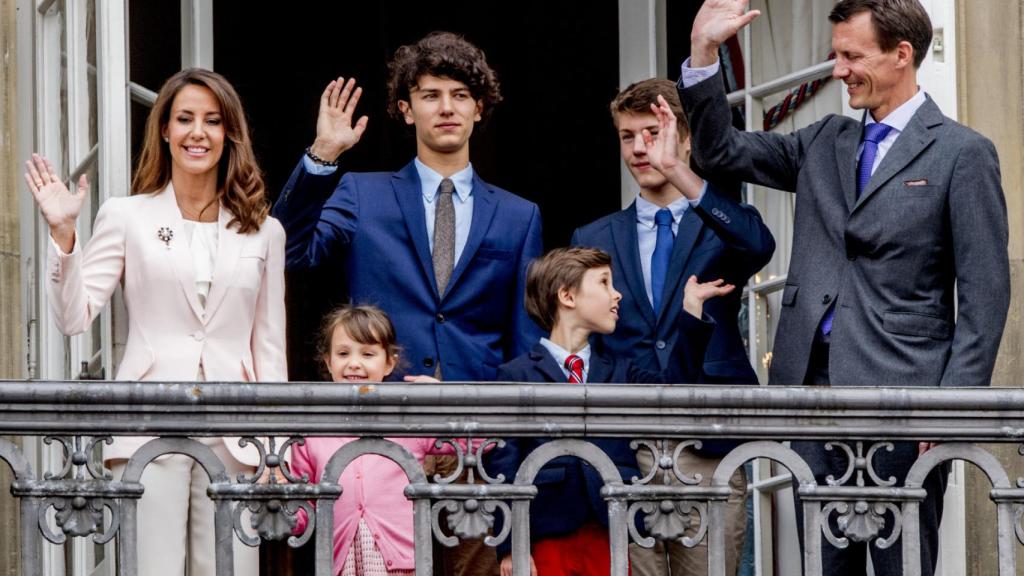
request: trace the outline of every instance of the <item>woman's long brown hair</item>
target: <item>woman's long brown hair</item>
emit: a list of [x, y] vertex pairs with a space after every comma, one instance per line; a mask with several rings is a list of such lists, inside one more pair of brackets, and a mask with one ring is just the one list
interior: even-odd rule
[[266, 196], [264, 180], [255, 158], [247, 121], [238, 94], [227, 80], [219, 74], [205, 69], [191, 68], [178, 72], [165, 82], [147, 119], [142, 149], [132, 184], [132, 194], [152, 193], [164, 189], [171, 180], [171, 157], [168, 145], [163, 141], [162, 134], [169, 121], [170, 112], [176, 95], [187, 85], [201, 86], [210, 90], [219, 103], [225, 134], [224, 150], [218, 166], [217, 198], [233, 216], [228, 226], [237, 224], [239, 233], [257, 232], [269, 213], [269, 203]]

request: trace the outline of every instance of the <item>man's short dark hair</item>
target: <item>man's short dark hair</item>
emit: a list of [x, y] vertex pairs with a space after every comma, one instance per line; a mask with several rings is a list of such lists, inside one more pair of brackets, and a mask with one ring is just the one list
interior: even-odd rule
[[401, 120], [403, 115], [397, 104], [400, 100], [410, 101], [410, 91], [417, 87], [419, 79], [425, 75], [451, 79], [466, 84], [473, 98], [483, 103], [482, 122], [488, 118], [494, 106], [502, 100], [497, 74], [488, 64], [482, 50], [460, 36], [449, 32], [432, 32], [414, 44], [402, 46], [397, 50], [388, 65], [389, 75], [387, 84], [388, 96], [388, 112], [394, 119]]
[[617, 114], [623, 113], [644, 114], [652, 114], [651, 104], [657, 105], [657, 95], [663, 96], [677, 119], [677, 126], [678, 136], [682, 141], [689, 133], [687, 119], [682, 106], [675, 83], [665, 79], [651, 78], [630, 85], [619, 93], [610, 104], [610, 109], [614, 121]]
[[585, 273], [591, 269], [611, 266], [612, 260], [608, 254], [598, 249], [581, 247], [554, 249], [531, 263], [528, 270], [526, 284], [525, 307], [528, 314], [545, 332], [550, 332], [558, 319], [559, 290], [564, 288], [572, 290], [580, 287]]
[[919, 68], [925, 57], [933, 36], [932, 24], [928, 15], [918, 0], [841, 0], [834, 5], [828, 19], [834, 24], [843, 22], [860, 13], [866, 12], [870, 13], [878, 43], [882, 50], [887, 52], [896, 48], [900, 42], [906, 41], [913, 47], [915, 68]]

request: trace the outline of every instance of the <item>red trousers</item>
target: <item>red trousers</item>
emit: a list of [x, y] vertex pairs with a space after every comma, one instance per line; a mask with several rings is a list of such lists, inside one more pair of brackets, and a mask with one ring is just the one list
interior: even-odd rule
[[547, 538], [535, 542], [532, 547], [532, 553], [538, 576], [608, 576], [610, 572], [610, 547], [607, 528], [592, 522], [567, 535]]

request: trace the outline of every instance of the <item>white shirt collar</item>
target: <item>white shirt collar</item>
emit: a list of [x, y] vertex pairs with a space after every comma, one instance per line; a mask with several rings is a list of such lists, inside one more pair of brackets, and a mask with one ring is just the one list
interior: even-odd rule
[[[431, 203], [436, 199], [438, 189], [444, 177], [423, 163], [416, 157], [413, 162], [420, 178], [424, 198], [426, 202]], [[468, 199], [472, 191], [474, 174], [471, 162], [465, 168], [449, 177], [455, 186], [455, 193], [463, 203]]]
[[[546, 348], [562, 371], [567, 374], [568, 370], [565, 367], [565, 361], [571, 353], [547, 338], [541, 337], [540, 344]], [[584, 375], [588, 374], [591, 355], [591, 348], [589, 343], [575, 354], [583, 360], [583, 371]], [[583, 380], [586, 381], [586, 375]]]
[[[897, 132], [904, 131], [914, 115], [917, 111], [927, 100], [924, 90], [918, 89], [914, 96], [902, 104], [885, 117], [882, 122], [891, 127]], [[865, 124], [877, 123], [869, 111], [865, 116]]]

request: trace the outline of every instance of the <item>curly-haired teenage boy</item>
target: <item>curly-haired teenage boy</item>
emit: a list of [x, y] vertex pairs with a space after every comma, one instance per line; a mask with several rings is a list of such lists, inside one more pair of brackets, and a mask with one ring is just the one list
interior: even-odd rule
[[[527, 351], [541, 334], [523, 311], [526, 265], [541, 253], [541, 226], [538, 206], [482, 180], [469, 161], [469, 142], [474, 129], [501, 99], [497, 77], [480, 49], [454, 33], [436, 32], [397, 50], [389, 66], [388, 97], [390, 114], [415, 130], [417, 157], [395, 173], [346, 173], [339, 181], [333, 176], [339, 157], [358, 142], [367, 126], [367, 117], [354, 114], [361, 92], [353, 79], [331, 81], [321, 97], [316, 138], [296, 168], [272, 211], [287, 231], [287, 266], [293, 269], [340, 261], [344, 283], [354, 304], [378, 306], [392, 318], [409, 365], [407, 375], [426, 374], [453, 381], [494, 381], [498, 366]], [[496, 570], [493, 548], [480, 551], [490, 562], [456, 560], [450, 574], [493, 574]]]

